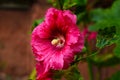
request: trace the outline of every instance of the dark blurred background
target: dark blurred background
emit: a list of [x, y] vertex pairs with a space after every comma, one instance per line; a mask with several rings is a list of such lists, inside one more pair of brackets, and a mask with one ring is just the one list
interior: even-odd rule
[[35, 2], [37, 1], [35, 0], [1, 0], [0, 3], [0, 8], [14, 8], [18, 9], [19, 8], [24, 8], [22, 9], [26, 8], [30, 8], [28, 7], [30, 6]]

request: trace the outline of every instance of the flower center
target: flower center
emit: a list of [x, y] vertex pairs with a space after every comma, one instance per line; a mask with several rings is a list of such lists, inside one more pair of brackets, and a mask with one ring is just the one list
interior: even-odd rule
[[51, 42], [51, 44], [55, 46], [60, 48], [64, 46], [65, 40], [63, 37], [57, 37], [59, 38], [54, 38]]

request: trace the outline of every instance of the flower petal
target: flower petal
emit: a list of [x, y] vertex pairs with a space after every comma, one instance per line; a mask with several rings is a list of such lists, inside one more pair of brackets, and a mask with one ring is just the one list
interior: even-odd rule
[[54, 55], [52, 55], [50, 60], [49, 63], [51, 68], [57, 70], [59, 70], [63, 68], [63, 61], [64, 63], [63, 58], [63, 54], [58, 53], [54, 53]]

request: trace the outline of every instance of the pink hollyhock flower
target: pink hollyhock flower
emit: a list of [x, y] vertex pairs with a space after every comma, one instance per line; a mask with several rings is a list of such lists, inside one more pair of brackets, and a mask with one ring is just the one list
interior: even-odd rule
[[73, 60], [74, 59], [74, 55], [78, 52], [82, 52], [81, 51], [84, 46], [84, 41], [83, 36], [80, 32], [76, 24], [76, 16], [73, 14], [68, 10], [63, 10], [65, 11], [54, 9], [56, 8], [49, 8], [47, 12], [45, 18], [45, 20], [34, 29], [32, 33], [32, 38], [31, 43], [33, 52], [35, 55], [36, 59], [41, 65], [38, 67], [42, 69], [39, 70], [40, 73], [38, 74], [41, 75], [45, 73], [51, 69], [58, 70], [63, 69], [68, 67]]
[[91, 32], [87, 29], [89, 28], [85, 28], [83, 31], [84, 38], [85, 36], [89, 42], [89, 40], [93, 40], [96, 39], [97, 35], [97, 32]]
[[44, 73], [41, 71], [45, 70], [43, 68], [45, 67], [41, 67], [41, 63], [37, 63], [36, 66], [37, 76], [36, 80], [52, 80], [51, 75], [52, 77], [52, 72], [50, 70]]

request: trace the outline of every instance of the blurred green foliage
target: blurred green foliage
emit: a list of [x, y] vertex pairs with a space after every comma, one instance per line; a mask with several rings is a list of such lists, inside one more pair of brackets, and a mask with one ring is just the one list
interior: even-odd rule
[[32, 25], [31, 31], [33, 31], [33, 29], [39, 25], [39, 24], [43, 22], [44, 18], [40, 18], [42, 19], [35, 20]]
[[[104, 9], [98, 9], [92, 10], [90, 14], [91, 15], [91, 19], [94, 23], [95, 21], [95, 24], [91, 25], [89, 29], [95, 31], [99, 31], [98, 35], [97, 46], [99, 47], [103, 47], [109, 44], [113, 44], [114, 42], [116, 45], [116, 49], [115, 47], [114, 54], [117, 56], [115, 57], [120, 57], [120, 49], [119, 51], [120, 47], [120, 30], [119, 32], [120, 28], [120, 14], [119, 16], [120, 10], [120, 0], [116, 0], [110, 8]], [[108, 37], [109, 35], [109, 39]], [[100, 31], [101, 30], [103, 31]]]
[[54, 72], [53, 80], [61, 80], [63, 78], [66, 80], [84, 80], [82, 76], [81, 76], [79, 71], [77, 65], [72, 65], [72, 66], [65, 70], [55, 71]]
[[106, 80], [120, 80], [120, 71], [118, 71], [114, 74], [108, 79]]

